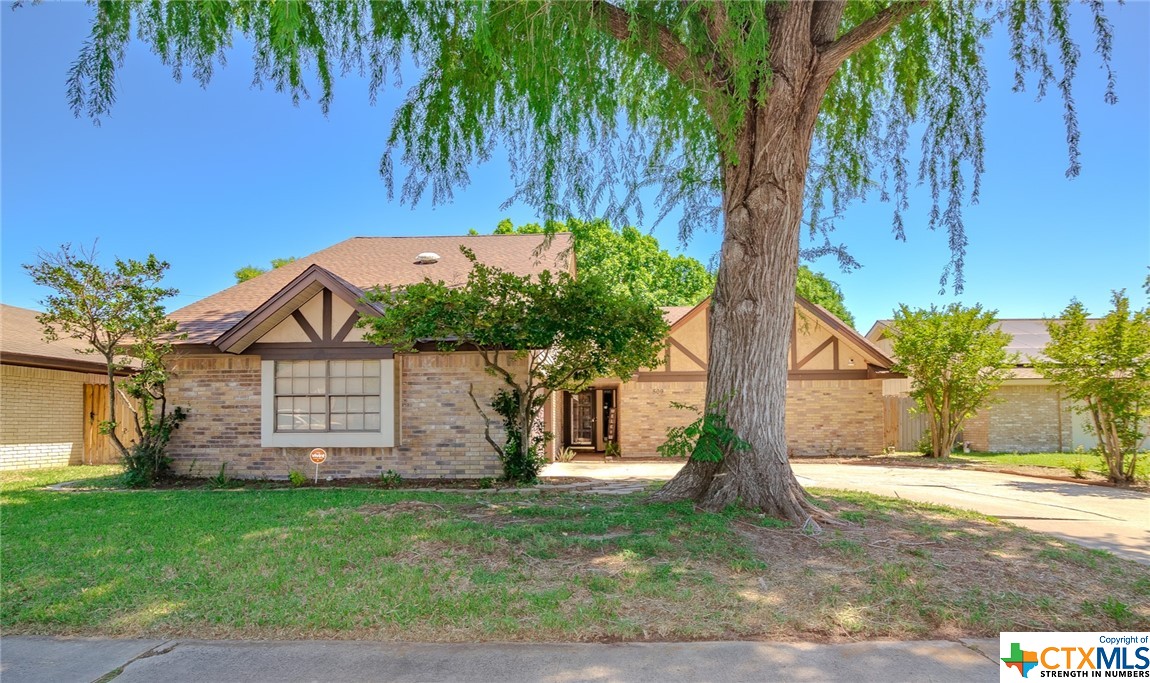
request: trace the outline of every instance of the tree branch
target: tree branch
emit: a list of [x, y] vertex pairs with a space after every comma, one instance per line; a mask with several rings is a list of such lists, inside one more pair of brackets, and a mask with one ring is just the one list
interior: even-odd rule
[[831, 42], [817, 45], [819, 56], [818, 73], [828, 79], [851, 55], [891, 30], [910, 15], [929, 4], [929, 0], [916, 0], [912, 2], [895, 2]]
[[702, 94], [704, 100], [709, 98], [710, 93], [719, 88], [719, 84], [706, 75], [689, 53], [686, 47], [669, 28], [648, 17], [631, 13], [620, 7], [604, 0], [594, 0], [592, 6], [592, 16], [599, 20], [602, 27], [607, 33], [623, 43], [633, 37], [632, 25], [638, 25], [656, 37], [655, 41], [640, 40], [638, 44], [642, 50], [688, 87]]
[[468, 394], [471, 398], [477, 410], [485, 422], [484, 432], [484, 436], [486, 440], [500, 457], [504, 456], [502, 449], [493, 439], [490, 432], [491, 421], [481, 407], [473, 392], [474, 388], [473, 382], [469, 386]]
[[841, 23], [846, 0], [822, 0], [813, 4], [811, 19], [811, 40], [817, 47], [834, 41]]

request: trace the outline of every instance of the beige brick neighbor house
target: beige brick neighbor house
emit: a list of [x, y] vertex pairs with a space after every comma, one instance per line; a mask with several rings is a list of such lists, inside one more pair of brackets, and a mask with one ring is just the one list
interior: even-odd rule
[[84, 345], [72, 339], [63, 339], [50, 343], [44, 341], [42, 327], [36, 319], [38, 311], [0, 304], [0, 469], [16, 469], [116, 462], [119, 458], [107, 438], [99, 433], [99, 423], [106, 418], [108, 394], [103, 357], [81, 354]]
[[[970, 442], [971, 450], [995, 452], [1068, 452], [1081, 448], [1088, 450], [1097, 446], [1097, 440], [1086, 430], [1085, 415], [1071, 412], [1071, 403], [1062, 396], [1060, 391], [1034, 369], [1030, 359], [1041, 355], [1050, 338], [1044, 319], [1000, 319], [996, 326], [1013, 336], [1007, 351], [1019, 354], [1020, 364], [1012, 370], [1012, 376], [993, 396], [989, 405], [967, 420], [960, 440]], [[884, 392], [890, 405], [901, 404], [901, 415], [888, 422], [888, 441], [902, 450], [912, 450], [925, 425], [924, 420], [906, 414], [905, 409], [913, 402], [906, 397], [910, 388], [909, 379], [887, 381]], [[889, 353], [891, 344], [888, 331], [891, 321], [879, 320], [867, 332], [867, 338]], [[911, 425], [903, 424], [900, 430], [899, 419]]]
[[[378, 312], [361, 300], [364, 291], [377, 285], [403, 286], [427, 279], [464, 283], [470, 266], [458, 248], [468, 246], [480, 262], [521, 274], [575, 267], [570, 235], [560, 234], [547, 243], [541, 235], [499, 235], [452, 237], [352, 238], [209, 297], [172, 314], [188, 337], [177, 346], [168, 393], [170, 403], [188, 408], [189, 417], [169, 445], [178, 471], [202, 475], [216, 473], [224, 462], [232, 476], [283, 478], [293, 469], [311, 471], [307, 453], [316, 446], [329, 451], [320, 476], [363, 477], [393, 470], [408, 478], [498, 476], [501, 464], [484, 437], [484, 423], [467, 393], [471, 386], [479, 399], [492, 396], [502, 382], [486, 372], [478, 353], [423, 351], [404, 355], [363, 341], [355, 321]], [[694, 415], [671, 407], [672, 401], [700, 404], [705, 390], [707, 347], [707, 304], [666, 310], [672, 327], [664, 365], [623, 381], [603, 379], [587, 392], [556, 394], [544, 410], [545, 429], [555, 435], [548, 454], [568, 447], [593, 452], [621, 451], [622, 456], [653, 456], [670, 426], [693, 421]], [[797, 454], [874, 453], [882, 450], [882, 378], [891, 364], [881, 351], [820, 307], [800, 300], [792, 350], [788, 422], [792, 448]]]

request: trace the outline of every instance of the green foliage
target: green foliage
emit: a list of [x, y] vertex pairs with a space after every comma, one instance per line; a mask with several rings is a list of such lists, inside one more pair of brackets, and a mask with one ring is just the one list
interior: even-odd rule
[[[80, 353], [100, 355], [105, 362], [109, 397], [116, 397], [120, 388], [132, 400], [129, 405], [136, 442], [126, 446], [117, 432], [116, 400], [108, 400], [108, 418], [100, 422], [100, 432], [108, 436], [128, 467], [124, 480], [131, 486], [149, 485], [170, 473], [170, 461], [163, 453], [172, 433], [187, 416], [181, 408], [168, 412], [164, 387], [169, 375], [164, 358], [171, 353], [173, 340], [181, 338], [176, 323], [166, 317], [163, 301], [179, 292], [158, 285], [169, 265], [150, 254], [144, 261], [116, 259], [111, 269], [100, 266], [95, 249], [73, 251], [70, 245], [63, 245], [57, 253], [40, 252], [36, 263], [24, 266], [35, 283], [53, 291], [41, 301], [46, 311], [37, 317], [49, 342], [63, 337], [79, 340], [88, 346]], [[116, 373], [131, 369], [131, 375], [117, 382]]]
[[700, 261], [685, 255], [672, 255], [660, 245], [655, 237], [629, 225], [617, 231], [604, 219], [585, 221], [574, 219], [547, 222], [546, 226], [533, 223], [515, 226], [505, 218], [495, 229], [494, 234], [532, 234], [570, 232], [574, 238], [577, 274], [581, 277], [596, 276], [608, 283], [612, 292], [651, 302], [658, 306], [694, 306], [714, 291], [715, 278]]
[[991, 398], [991, 394], [1011, 375], [1009, 367], [1017, 360], [1005, 351], [1012, 337], [996, 327], [996, 311], [984, 311], [979, 304], [969, 308], [954, 303], [941, 310], [936, 307], [913, 310], [902, 304], [897, 311], [890, 329], [896, 361], [893, 369], [911, 377], [911, 396], [916, 399], [919, 409], [927, 414], [930, 425], [930, 455], [944, 457], [950, 453], [963, 423]]
[[[402, 197], [414, 203], [429, 191], [434, 201], [450, 201], [453, 189], [470, 183], [468, 168], [501, 146], [509, 152], [518, 198], [532, 203], [547, 217], [603, 215], [621, 225], [630, 211], [642, 218], [638, 189], [657, 184], [660, 219], [676, 205], [684, 209], [680, 229], [684, 237], [699, 226], [713, 226], [721, 212], [715, 201], [730, 167], [748, 161], [737, 157], [737, 140], [775, 93], [775, 65], [786, 57], [771, 52], [790, 6], [759, 2], [537, 2], [379, 3], [357, 0], [335, 3], [253, 3], [239, 0], [197, 3], [99, 3], [87, 38], [68, 74], [68, 96], [73, 112], [100, 121], [116, 102], [116, 73], [134, 36], [180, 79], [187, 69], [205, 87], [239, 35], [252, 47], [255, 81], [287, 94], [295, 104], [314, 95], [325, 114], [332, 104], [337, 76], [353, 69], [368, 73], [372, 100], [397, 76], [408, 58], [424, 70], [394, 118], [380, 170], [391, 187], [396, 156], [409, 173], [402, 183]], [[1003, 24], [1010, 39], [1016, 91], [1025, 89], [1030, 74], [1040, 98], [1055, 84], [1063, 101], [1070, 176], [1078, 174], [1078, 131], [1072, 86], [1081, 55], [1072, 38], [1068, 4], [1015, 2], [996, 10], [977, 0], [942, 3], [867, 2], [797, 5], [806, 16], [800, 46], [816, 48], [832, 69], [811, 145], [815, 161], [807, 189], [811, 232], [829, 231], [823, 208], [834, 210], [878, 185], [894, 207], [894, 231], [901, 238], [911, 179], [910, 130], [922, 130], [918, 179], [932, 190], [930, 225], [948, 229], [953, 257], [946, 274], [961, 288], [966, 240], [960, 212], [965, 199], [977, 200], [983, 167], [986, 72], [981, 44], [996, 23]], [[1098, 54], [1109, 76], [1105, 99], [1114, 102], [1110, 25], [1103, 2], [1089, 4]], [[828, 241], [814, 252], [843, 253]]]
[[233, 479], [226, 473], [228, 463], [226, 461], [221, 463], [219, 472], [214, 476], [208, 479], [208, 484], [214, 488], [227, 488], [232, 485]]
[[[536, 234], [570, 232], [574, 238], [577, 274], [581, 277], [591, 275], [603, 278], [615, 292], [650, 301], [659, 306], [688, 306], [697, 304], [714, 291], [715, 276], [698, 260], [684, 255], [673, 256], [660, 246], [656, 238], [631, 226], [616, 230], [604, 219], [585, 221], [570, 219], [566, 221], [548, 221], [543, 225], [532, 223], [515, 226], [506, 218], [494, 229], [494, 234]], [[854, 317], [846, 308], [842, 292], [837, 284], [806, 266], [799, 266], [796, 289], [799, 295], [827, 309], [849, 325], [854, 326]]]
[[380, 482], [382, 487], [387, 489], [398, 488], [402, 486], [403, 480], [401, 475], [393, 470], [389, 469], [380, 474]]
[[[723, 458], [724, 449], [735, 451], [748, 451], [752, 447], [727, 425], [724, 401], [710, 404], [705, 412], [688, 425], [672, 427], [668, 430], [666, 441], [657, 448], [657, 452], [664, 457], [688, 457], [692, 460], [702, 462], [720, 462]], [[672, 401], [671, 406], [677, 409], [692, 411], [699, 415], [699, 409], [695, 406]]]
[[[536, 397], [532, 406], [528, 410], [524, 409], [522, 392], [514, 388], [510, 390], [501, 389], [497, 392], [491, 403], [494, 410], [502, 418], [506, 441], [501, 450], [500, 456], [503, 467], [503, 478], [510, 482], [532, 483], [537, 480], [539, 471], [546, 462], [540, 451], [545, 439], [540, 419], [542, 407], [546, 399], [545, 395]], [[529, 416], [525, 421], [523, 417], [525, 413]]]
[[[269, 271], [253, 265], [247, 265], [235, 271], [234, 275], [237, 284], [241, 283], [259, 276]], [[275, 269], [296, 261], [296, 257], [287, 257], [285, 258], [275, 258], [270, 261], [271, 269]]]
[[1112, 297], [1113, 309], [1098, 321], [1089, 320], [1085, 307], [1075, 299], [1063, 312], [1060, 320], [1046, 321], [1051, 340], [1043, 351], [1045, 358], [1032, 359], [1036, 368], [1062, 390], [1065, 396], [1073, 402], [1072, 409], [1090, 416], [1088, 427], [1096, 435], [1112, 483], [1129, 484], [1135, 480], [1138, 452], [1150, 424], [1150, 309], [1132, 311], [1125, 291], [1115, 291]]
[[302, 472], [297, 470], [291, 470], [288, 476], [290, 483], [293, 488], [299, 488], [305, 485], [308, 479], [306, 475]]
[[[462, 249], [472, 264], [466, 285], [458, 287], [428, 280], [402, 289], [388, 288], [367, 293], [367, 299], [380, 305], [381, 315], [360, 322], [366, 329], [364, 339], [377, 344], [391, 345], [399, 352], [413, 351], [417, 342], [433, 339], [440, 350], [475, 350], [481, 355], [489, 372], [502, 379], [509, 396], [496, 397], [496, 410], [506, 421], [514, 413], [515, 429], [507, 432], [504, 446], [496, 445], [488, 432], [488, 441], [505, 462], [505, 475], [516, 482], [538, 470], [536, 449], [544, 436], [537, 426], [544, 403], [557, 390], [580, 391], [598, 377], [630, 378], [640, 367], [656, 367], [668, 327], [655, 305], [616, 293], [600, 278], [591, 276], [575, 279], [569, 274], [544, 271], [537, 276], [523, 276], [479, 263], [471, 251]], [[507, 446], [513, 446], [518, 453], [508, 460]], [[478, 398], [472, 395], [478, 411], [484, 412]]]
[[849, 326], [855, 327], [855, 318], [846, 307], [843, 294], [838, 284], [830, 280], [822, 272], [815, 272], [805, 265], [800, 265], [797, 272], [796, 293], [806, 299], [825, 308]]

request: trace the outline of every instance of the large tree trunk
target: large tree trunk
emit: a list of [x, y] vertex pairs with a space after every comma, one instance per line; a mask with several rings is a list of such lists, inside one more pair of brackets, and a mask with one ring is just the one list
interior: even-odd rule
[[802, 2], [774, 9], [770, 47], [773, 76], [767, 103], [752, 108], [739, 138], [735, 158], [724, 159], [724, 236], [716, 288], [710, 311], [710, 359], [706, 400], [708, 408], [725, 414], [727, 426], [751, 446], [748, 451], [726, 446], [721, 463], [690, 461], [656, 496], [664, 500], [691, 499], [712, 510], [735, 503], [804, 524], [818, 515], [791, 471], [785, 434], [785, 413], [789, 349], [794, 318], [794, 302], [805, 180], [815, 119], [828, 82], [815, 77], [816, 56], [810, 35], [809, 6]]

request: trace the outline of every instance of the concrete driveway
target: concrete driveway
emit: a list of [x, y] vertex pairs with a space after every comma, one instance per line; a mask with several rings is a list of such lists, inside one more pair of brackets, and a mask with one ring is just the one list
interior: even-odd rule
[[[796, 475], [804, 486], [856, 490], [967, 509], [994, 516], [1033, 530], [1054, 535], [1088, 547], [1109, 550], [1117, 555], [1150, 565], [1150, 495], [1106, 487], [979, 471], [914, 467], [896, 467], [816, 461], [804, 462], [793, 462]], [[543, 473], [548, 476], [581, 476], [611, 479], [636, 479], [667, 480], [676, 473], [682, 464], [665, 462], [629, 463], [573, 463], [555, 463]]]

